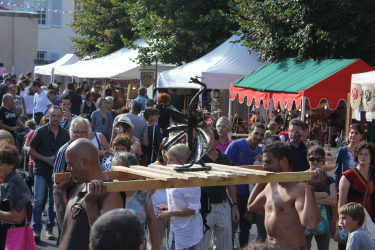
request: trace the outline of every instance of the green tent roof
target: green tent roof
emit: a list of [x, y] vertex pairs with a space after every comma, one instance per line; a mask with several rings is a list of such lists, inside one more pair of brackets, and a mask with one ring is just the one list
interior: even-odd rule
[[272, 91], [281, 92], [296, 93], [301, 90], [306, 89], [329, 76], [348, 65], [356, 61], [358, 59], [327, 59], [316, 61], [308, 59], [296, 63], [292, 57], [278, 62], [271, 62], [236, 81], [232, 83], [234, 86], [262, 91]]

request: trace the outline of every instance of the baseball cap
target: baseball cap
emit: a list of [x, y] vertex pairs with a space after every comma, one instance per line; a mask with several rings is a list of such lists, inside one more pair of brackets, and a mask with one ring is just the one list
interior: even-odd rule
[[114, 127], [118, 124], [117, 123], [121, 122], [126, 123], [132, 127], [133, 130], [134, 128], [134, 126], [131, 121], [130, 118], [128, 118], [125, 114], [121, 114], [123, 115], [120, 115], [115, 118], [113, 127]]

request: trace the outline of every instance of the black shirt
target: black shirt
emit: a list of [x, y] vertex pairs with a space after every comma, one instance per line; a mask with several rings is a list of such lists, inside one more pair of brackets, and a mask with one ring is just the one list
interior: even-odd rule
[[91, 115], [95, 110], [96, 112], [96, 107], [93, 101], [91, 104], [91, 106], [88, 106], [87, 102], [86, 101], [84, 102], [83, 113], [87, 113]]
[[[6, 125], [10, 127], [16, 127], [16, 121], [18, 118], [15, 112], [12, 108], [9, 110], [7, 109], [3, 106], [1, 106], [0, 109], [0, 120], [2, 120], [4, 125]], [[16, 133], [13, 131], [8, 131], [11, 132], [12, 134]]]
[[2, 102], [3, 97], [7, 92], [8, 94], [9, 86], [4, 83], [0, 84], [0, 103], [2, 103]]
[[[210, 187], [201, 187], [201, 189], [202, 193], [207, 195], [209, 198], [211, 203], [220, 203], [227, 199], [226, 186], [214, 186]], [[206, 155], [205, 154], [202, 158], [203, 162], [207, 164], [209, 167], [209, 163], [214, 163], [219, 164], [226, 165], [230, 166], [231, 164], [228, 156], [222, 153], [218, 150], [216, 149], [219, 154], [216, 160], [214, 161]]]
[[309, 169], [310, 168], [309, 165], [307, 158], [307, 149], [304, 143], [301, 141], [300, 145], [297, 148], [289, 143], [289, 140], [288, 143], [291, 149], [293, 158], [292, 165], [293, 172], [300, 171], [305, 171]]
[[71, 99], [72, 106], [71, 107], [71, 113], [72, 113], [78, 116], [80, 115], [80, 110], [82, 103], [82, 97], [78, 94], [74, 92], [70, 91], [69, 91], [67, 95], [69, 95]]
[[149, 146], [146, 147], [142, 145], [142, 151], [147, 157], [147, 163], [150, 164], [155, 161], [156, 161], [158, 152], [159, 152], [159, 147], [162, 141], [162, 137], [161, 135], [159, 126], [155, 125], [157, 126], [152, 125], [154, 126], [148, 126]]
[[[56, 139], [54, 133], [50, 129], [49, 124], [46, 124], [35, 131], [29, 145], [33, 148], [40, 154], [47, 157], [55, 156], [61, 147], [70, 140], [69, 131], [59, 126], [59, 130], [57, 134]], [[43, 161], [34, 158], [34, 174], [42, 176], [47, 179], [51, 178], [53, 170], [53, 166], [51, 166], [47, 163]]]
[[156, 105], [156, 108], [159, 109], [159, 115], [160, 115], [158, 123], [159, 127], [163, 130], [163, 137], [167, 137], [168, 135], [168, 133], [164, 132], [165, 129], [169, 127], [170, 115], [169, 111], [166, 109], [164, 108], [168, 105], [163, 104], [160, 104]]
[[175, 93], [170, 93], [169, 95], [171, 98], [170, 105], [173, 105], [175, 108], [181, 112], [183, 108], [184, 104], [184, 102], [182, 98], [178, 95]]

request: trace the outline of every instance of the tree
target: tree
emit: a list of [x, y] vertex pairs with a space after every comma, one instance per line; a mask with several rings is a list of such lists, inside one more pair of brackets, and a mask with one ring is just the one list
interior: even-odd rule
[[106, 55], [124, 47], [124, 46], [131, 46], [131, 41], [136, 38], [135, 33], [132, 29], [132, 25], [126, 11], [126, 5], [122, 4], [124, 0], [114, 2], [103, 0], [81, 0], [79, 5], [80, 9], [75, 15], [75, 20], [70, 25], [78, 36], [70, 37], [71, 41], [76, 42], [73, 47], [76, 51], [84, 56], [100, 57]]
[[224, 17], [221, 13], [229, 13], [228, 0], [157, 0], [140, 0], [133, 3], [127, 4], [127, 9], [135, 31], [149, 43], [149, 47], [140, 47], [138, 60], [145, 64], [158, 60], [164, 63], [178, 64], [179, 66], [183, 62], [190, 62], [208, 53], [226, 40], [232, 35], [231, 30], [237, 30], [238, 26]]
[[231, 14], [225, 16], [240, 25], [240, 34], [245, 45], [260, 53], [260, 60], [272, 59], [279, 60], [286, 57], [295, 57], [297, 60], [307, 58], [319, 59], [326, 58], [360, 58], [371, 65], [375, 65], [375, 51], [373, 47], [375, 40], [375, 18], [373, 14], [375, 9], [375, 2], [371, 0], [364, 0], [360, 1], [354, 0], [262, 0], [234, 0], [230, 3], [231, 9]]

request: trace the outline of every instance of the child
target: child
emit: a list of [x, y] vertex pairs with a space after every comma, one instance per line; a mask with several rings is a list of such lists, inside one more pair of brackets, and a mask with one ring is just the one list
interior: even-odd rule
[[339, 210], [339, 225], [343, 231], [350, 232], [346, 247], [346, 250], [374, 249], [375, 249], [375, 242], [369, 233], [369, 232], [362, 228], [365, 220], [365, 212], [363, 206], [358, 203], [352, 202], [342, 206]]

